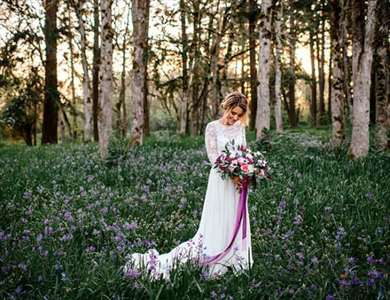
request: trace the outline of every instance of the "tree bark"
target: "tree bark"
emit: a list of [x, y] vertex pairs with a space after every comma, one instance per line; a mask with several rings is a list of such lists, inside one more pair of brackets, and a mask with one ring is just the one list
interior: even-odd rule
[[[385, 22], [378, 25], [377, 35], [376, 41], [378, 42], [377, 47], [377, 68], [375, 73], [376, 79], [376, 84], [375, 88], [376, 94], [376, 145], [379, 150], [384, 150], [390, 148], [390, 94], [390, 46], [387, 38], [390, 34], [389, 29], [389, 22]], [[378, 12], [379, 20], [384, 20], [386, 16], [386, 11], [384, 1], [378, 2]]]
[[281, 24], [283, 16], [283, 2], [279, 2], [281, 3], [276, 7], [277, 11], [275, 21], [275, 63], [275, 113], [276, 131], [280, 133], [283, 132], [282, 108], [281, 105], [281, 79], [282, 75], [281, 68], [281, 61], [282, 49], [283, 49], [281, 37], [282, 33], [281, 28]]
[[98, 120], [99, 142], [99, 146], [100, 154], [102, 159], [106, 158], [108, 153], [108, 146], [112, 131], [112, 105], [111, 101], [112, 95], [112, 60], [113, 52], [112, 41], [113, 37], [112, 20], [112, 0], [101, 0], [100, 6], [101, 18], [101, 43], [102, 41], [101, 50], [101, 70], [99, 78], [100, 91], [99, 92], [99, 106], [101, 109]]
[[353, 42], [353, 60], [352, 58], [354, 88], [353, 103], [352, 137], [349, 151], [351, 158], [356, 159], [367, 155], [369, 147], [369, 99], [371, 79], [371, 69], [373, 54], [373, 44], [375, 29], [375, 21], [376, 17], [375, 12], [376, 4], [377, 0], [368, 0], [367, 17], [365, 21], [364, 10], [364, 2], [361, 0], [352, 0]]
[[59, 96], [57, 84], [57, 19], [57, 13], [58, 5], [57, 0], [45, 0], [44, 4], [45, 12], [45, 31], [44, 29], [45, 37], [46, 50], [45, 73], [45, 88], [44, 109], [42, 131], [42, 144], [53, 144], [58, 142], [58, 133], [57, 129], [58, 125], [58, 108]]
[[179, 133], [184, 136], [187, 132], [188, 124], [188, 107], [189, 99], [188, 74], [188, 39], [186, 29], [186, 9], [184, 0], [180, 0], [180, 10], [181, 30], [181, 34], [182, 50], [181, 54], [182, 64], [182, 94], [180, 108], [180, 122]]
[[84, 122], [84, 141], [88, 142], [92, 140], [93, 128], [93, 121], [92, 102], [90, 90], [90, 83], [87, 58], [86, 51], [87, 46], [85, 29], [85, 25], [82, 14], [82, 8], [80, 2], [76, 3], [72, 1], [75, 9], [79, 24], [80, 37], [81, 51], [81, 58], [83, 73], [82, 88], [83, 86], [83, 100]]
[[93, 28], [94, 34], [93, 57], [93, 64], [92, 87], [92, 102], [93, 110], [92, 108], [93, 116], [93, 130], [94, 140], [98, 142], [99, 138], [98, 127], [98, 117], [100, 109], [99, 106], [99, 80], [100, 58], [100, 46], [99, 35], [100, 37], [99, 30], [100, 26], [99, 13], [99, 0], [93, 0], [94, 14], [94, 23]]
[[343, 0], [342, 2], [343, 6], [341, 10], [342, 36], [343, 65], [344, 69], [343, 71], [344, 77], [344, 92], [345, 96], [344, 107], [344, 125], [351, 120], [352, 110], [351, 82], [351, 60], [348, 54], [349, 43], [348, 34], [348, 30], [350, 27], [350, 16], [348, 12], [350, 11], [350, 0]]
[[342, 143], [345, 137], [344, 132], [343, 114], [344, 100], [343, 85], [344, 81], [343, 66], [342, 39], [342, 27], [340, 23], [340, 17], [339, 13], [342, 7], [339, 0], [333, 0], [330, 2], [331, 6], [331, 39], [333, 63], [332, 74], [330, 103], [331, 101], [332, 139], [332, 143], [335, 147], [339, 147]]
[[[70, 2], [67, 7], [68, 9], [68, 28], [69, 32], [68, 36], [68, 40], [70, 55], [69, 59], [71, 72], [71, 80], [70, 84], [71, 86], [71, 93], [72, 101], [71, 101], [74, 108], [76, 107], [76, 100], [75, 81], [75, 77], [74, 58], [73, 37], [71, 22], [71, 15]], [[76, 109], [74, 109], [72, 124], [73, 129], [71, 135], [74, 140], [78, 139], [77, 138], [77, 116]]]
[[309, 33], [310, 54], [311, 60], [311, 84], [310, 82], [311, 90], [311, 101], [310, 108], [311, 120], [311, 124], [313, 127], [317, 127], [318, 123], [317, 122], [317, 81], [316, 77], [315, 60], [314, 39], [314, 34], [312, 30], [310, 30]]
[[262, 13], [260, 19], [260, 33], [259, 37], [260, 41], [259, 62], [258, 75], [259, 85], [257, 89], [258, 97], [258, 101], [256, 121], [256, 137], [259, 138], [263, 137], [264, 129], [270, 129], [270, 67], [271, 45], [271, 22], [272, 12], [271, 8], [272, 4], [272, 0], [264, 0], [262, 3]]
[[256, 24], [256, 14], [257, 6], [255, 0], [249, 0], [250, 9], [249, 20], [249, 42], [250, 54], [249, 52], [250, 58], [250, 89], [251, 93], [250, 100], [250, 115], [249, 130], [255, 130], [256, 121], [257, 101], [257, 87], [258, 83], [257, 79], [256, 58], [256, 39], [257, 39], [255, 30]]
[[132, 9], [133, 35], [133, 46], [134, 50], [132, 76], [131, 93], [133, 112], [133, 118], [131, 134], [133, 144], [143, 144], [145, 133], [146, 135], [146, 130], [145, 126], [147, 121], [145, 118], [148, 114], [148, 109], [145, 105], [147, 101], [148, 90], [147, 81], [148, 43], [149, 8], [149, 0], [145, 1], [139, 0], [133, 0]]
[[288, 103], [287, 107], [288, 111], [288, 117], [290, 125], [293, 128], [297, 127], [298, 120], [297, 115], [296, 105], [295, 90], [296, 75], [295, 74], [295, 59], [296, 41], [295, 22], [293, 13], [291, 11], [290, 15], [289, 20], [290, 29], [289, 27], [289, 65], [290, 79], [288, 83]]

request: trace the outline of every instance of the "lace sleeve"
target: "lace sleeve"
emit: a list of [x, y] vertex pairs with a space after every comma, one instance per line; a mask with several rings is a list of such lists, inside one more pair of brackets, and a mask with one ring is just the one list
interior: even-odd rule
[[242, 142], [244, 146], [247, 146], [246, 137], [246, 133], [245, 126], [242, 126]]
[[217, 142], [217, 138], [215, 124], [211, 123], [210, 123], [206, 126], [205, 135], [205, 142], [207, 154], [209, 161], [213, 164], [217, 158], [218, 157]]

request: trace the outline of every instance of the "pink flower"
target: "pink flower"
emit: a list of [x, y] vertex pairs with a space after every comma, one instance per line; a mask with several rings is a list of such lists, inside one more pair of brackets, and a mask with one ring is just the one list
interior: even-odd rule
[[249, 168], [247, 164], [243, 164], [242, 166], [241, 164], [241, 170], [246, 173], [248, 172]]

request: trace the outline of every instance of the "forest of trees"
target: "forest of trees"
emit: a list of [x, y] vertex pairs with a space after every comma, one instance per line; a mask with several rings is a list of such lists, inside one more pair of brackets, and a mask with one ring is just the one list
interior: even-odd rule
[[[306, 121], [313, 127], [331, 126], [331, 142], [336, 148], [348, 141], [350, 158], [366, 157], [371, 143], [381, 150], [390, 148], [389, 136], [390, 122], [389, 3], [385, 0], [261, 0], [222, 1], [216, 0], [163, 1], [159, 0], [23, 0], [3, 0], [0, 5], [0, 101], [2, 138], [23, 138], [28, 145], [49, 144], [67, 141], [99, 142], [101, 156], [105, 158], [110, 137], [114, 134], [130, 138], [132, 144], [142, 144], [145, 137], [154, 129], [169, 128], [182, 135], [201, 135], [208, 121], [218, 116], [220, 103], [227, 93], [238, 89], [250, 99], [250, 130], [256, 130], [256, 138], [261, 138], [269, 128], [274, 128], [279, 132], [288, 127], [293, 128]], [[308, 71], [297, 53], [307, 48]]]

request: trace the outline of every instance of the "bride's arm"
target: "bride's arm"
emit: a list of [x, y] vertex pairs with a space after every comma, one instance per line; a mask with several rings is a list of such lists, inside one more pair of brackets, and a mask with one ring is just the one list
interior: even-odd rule
[[205, 142], [207, 154], [209, 160], [213, 165], [216, 160], [218, 156], [217, 143], [217, 138], [215, 124], [211, 123], [210, 123], [206, 126], [205, 135]]

